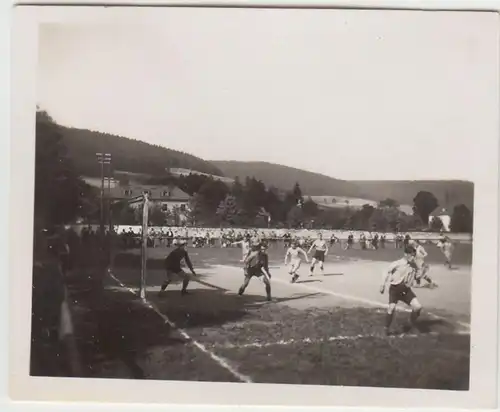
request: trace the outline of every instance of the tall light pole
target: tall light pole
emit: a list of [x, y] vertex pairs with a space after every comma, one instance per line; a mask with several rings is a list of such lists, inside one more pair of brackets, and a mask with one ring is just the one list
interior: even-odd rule
[[107, 153], [96, 153], [97, 162], [100, 164], [101, 183], [100, 206], [100, 226], [101, 234], [103, 234], [104, 228], [104, 209], [103, 205], [104, 201], [104, 165], [106, 164], [111, 165], [111, 154]]
[[111, 232], [112, 228], [111, 209], [112, 199], [113, 201], [111, 194], [111, 186], [113, 183], [113, 188], [117, 181], [113, 177], [109, 176], [104, 179], [107, 183], [107, 203], [108, 219], [109, 231]]

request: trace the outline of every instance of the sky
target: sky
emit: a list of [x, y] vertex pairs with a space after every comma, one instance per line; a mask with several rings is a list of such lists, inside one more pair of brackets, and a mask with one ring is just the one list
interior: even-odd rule
[[478, 141], [498, 133], [498, 18], [490, 13], [384, 11], [235, 9], [152, 9], [152, 20], [102, 20], [94, 24], [48, 24], [40, 26], [37, 83], [38, 104], [60, 124], [116, 134], [190, 153], [208, 160], [267, 161], [304, 169], [343, 179], [455, 179], [474, 180], [473, 157], [479, 160]]

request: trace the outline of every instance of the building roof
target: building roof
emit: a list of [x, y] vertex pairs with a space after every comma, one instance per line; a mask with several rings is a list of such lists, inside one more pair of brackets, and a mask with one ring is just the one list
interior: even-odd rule
[[118, 199], [132, 198], [141, 195], [146, 191], [150, 192], [150, 197], [152, 200], [169, 201], [190, 201], [191, 196], [176, 186], [172, 185], [147, 185], [131, 184], [126, 186], [119, 186], [111, 189], [111, 197]]
[[448, 209], [448, 208], [440, 206], [439, 206], [429, 215], [430, 217], [443, 216], [451, 216], [451, 214]]

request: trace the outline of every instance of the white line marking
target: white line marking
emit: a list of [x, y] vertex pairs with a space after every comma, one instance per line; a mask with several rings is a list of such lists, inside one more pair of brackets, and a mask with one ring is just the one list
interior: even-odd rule
[[[165, 315], [154, 305], [146, 299], [142, 299], [142, 304], [146, 307], [153, 310], [156, 313], [168, 324], [173, 328], [174, 328], [180, 333], [182, 337], [194, 345], [199, 350], [207, 355], [223, 368], [230, 372], [235, 377], [242, 382], [248, 383], [252, 383], [252, 379], [249, 377], [238, 372], [235, 368], [230, 365], [228, 361], [209, 350], [202, 344], [195, 340], [184, 330], [180, 328]], [[137, 293], [132, 289], [123, 284], [118, 278], [114, 276], [112, 272], [108, 271], [109, 276], [123, 288], [137, 296]]]
[[[300, 283], [291, 283], [288, 281], [274, 277], [271, 280], [274, 282], [280, 283], [292, 287], [298, 287], [319, 293], [326, 294], [341, 298], [348, 300], [356, 301], [371, 305], [377, 307], [385, 308], [388, 306], [381, 302], [356, 296], [331, 291], [331, 290], [316, 287]], [[438, 320], [448, 320], [445, 318], [430, 312], [426, 312], [428, 316]], [[470, 330], [470, 324], [460, 321], [453, 321], [457, 324], [467, 330]], [[403, 307], [397, 306], [396, 310], [404, 312], [410, 312], [411, 310]], [[235, 267], [228, 265], [216, 265], [219, 267], [234, 269], [239, 269]]]
[[306, 338], [300, 339], [291, 339], [272, 342], [254, 342], [243, 344], [233, 344], [229, 343], [223, 344], [214, 344], [212, 347], [228, 349], [260, 348], [264, 348], [274, 346], [286, 346], [296, 344], [315, 344], [340, 341], [353, 341], [370, 338], [383, 339], [396, 339], [415, 338], [424, 336], [455, 335], [469, 335], [469, 332], [459, 332], [448, 334], [442, 334], [435, 332], [428, 332], [430, 333], [418, 334], [402, 334], [389, 336], [378, 334], [361, 334], [349, 336], [334, 336], [325, 338], [315, 339]]

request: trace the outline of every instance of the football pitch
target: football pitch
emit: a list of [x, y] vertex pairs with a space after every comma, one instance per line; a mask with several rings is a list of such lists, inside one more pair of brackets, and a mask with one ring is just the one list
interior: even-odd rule
[[[431, 266], [430, 275], [439, 287], [413, 289], [424, 307], [418, 332], [386, 337], [383, 332], [385, 309], [388, 297], [379, 293], [382, 275], [389, 261], [398, 259], [403, 253], [390, 245], [387, 249], [375, 251], [343, 250], [337, 245], [330, 250], [323, 275], [308, 276], [308, 265], [302, 264], [299, 282], [292, 284], [283, 261], [285, 251], [282, 245], [274, 245], [269, 249], [273, 302], [266, 302], [264, 284], [253, 278], [243, 297], [236, 294], [242, 281], [241, 250], [236, 248], [187, 248], [199, 276], [189, 284], [190, 295], [180, 296], [180, 280], [171, 284], [162, 298], [157, 293], [164, 278], [161, 261], [169, 251], [165, 248], [148, 248], [147, 303], [137, 297], [140, 277], [140, 254], [137, 249], [115, 255], [113, 272], [105, 278], [105, 289], [101, 298], [92, 302], [75, 292], [75, 326], [81, 342], [82, 358], [87, 375], [92, 377], [332, 385], [462, 390], [469, 389], [471, 245], [456, 245], [454, 270], [446, 269], [439, 249], [431, 245], [426, 246]], [[393, 326], [398, 332], [407, 322], [409, 317], [401, 303]]]

